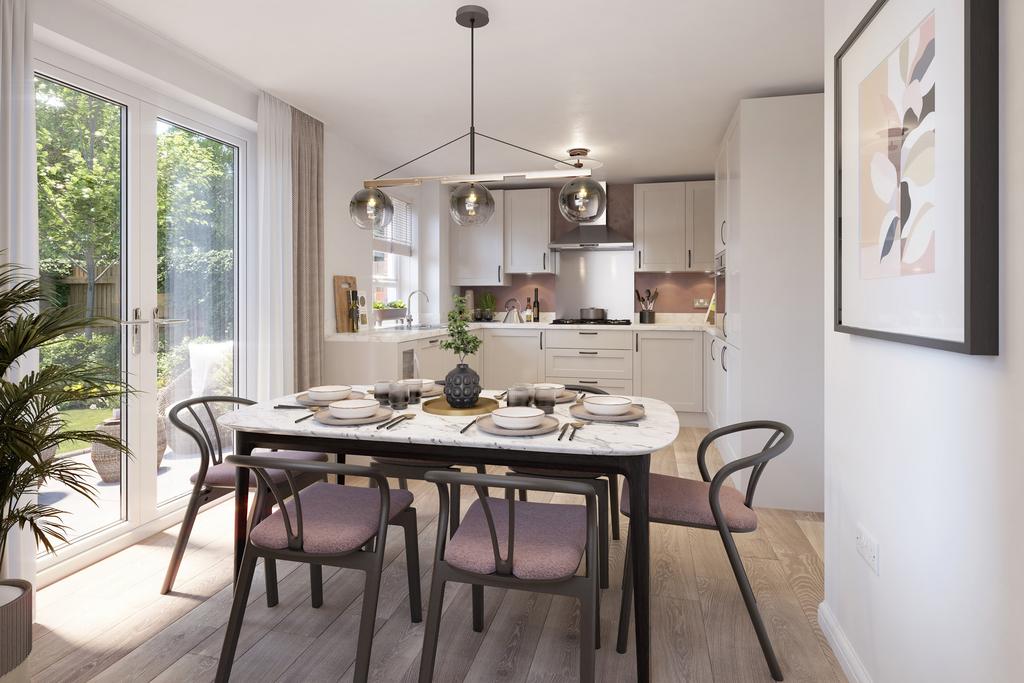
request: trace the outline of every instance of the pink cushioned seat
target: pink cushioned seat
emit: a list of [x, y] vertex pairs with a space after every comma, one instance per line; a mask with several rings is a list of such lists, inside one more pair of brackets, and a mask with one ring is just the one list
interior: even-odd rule
[[[585, 506], [576, 505], [516, 502], [513, 565], [513, 576], [526, 580], [560, 580], [574, 575], [585, 552], [587, 530]], [[494, 574], [496, 570], [492, 542], [482, 503], [477, 499], [471, 506], [455, 534], [448, 543], [444, 560], [455, 568], [480, 574]], [[508, 532], [508, 504], [505, 499], [488, 498], [493, 517], [501, 556], [507, 558]]]
[[[212, 465], [208, 468], [204, 482], [207, 486], [218, 487], [234, 487], [236, 467], [228, 463], [222, 463], [217, 465]], [[287, 450], [271, 451], [264, 449], [255, 449], [253, 454], [298, 461], [317, 462], [326, 461], [327, 454], [305, 451], [291, 451]], [[267, 473], [275, 484], [286, 482], [285, 471], [268, 469]], [[249, 474], [249, 486], [253, 489], [256, 485], [256, 475], [250, 469]], [[190, 481], [194, 484], [198, 476], [198, 471], [190, 477]]]
[[[702, 481], [651, 473], [649, 481], [649, 517], [652, 522], [711, 528], [717, 528], [709, 500], [710, 484]], [[757, 517], [755, 512], [744, 505], [744, 495], [734, 488], [724, 486], [720, 490], [721, 509], [730, 530], [736, 532], [749, 532], [757, 529]], [[630, 516], [629, 487], [622, 492], [620, 508], [623, 514]]]
[[[326, 482], [317, 482], [299, 492], [303, 518], [303, 550], [308, 553], [321, 554], [340, 554], [358, 549], [377, 534], [380, 510], [380, 494], [378, 489], [331, 484]], [[282, 512], [277, 510], [253, 529], [250, 535], [252, 544], [270, 549], [287, 549], [288, 543]], [[390, 520], [406, 509], [413, 503], [413, 495], [406, 490], [390, 489]], [[297, 531], [293, 500], [285, 503], [293, 533]]]

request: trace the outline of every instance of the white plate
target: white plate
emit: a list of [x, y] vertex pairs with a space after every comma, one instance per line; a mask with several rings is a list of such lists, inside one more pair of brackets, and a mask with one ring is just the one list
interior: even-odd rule
[[327, 386], [310, 387], [306, 393], [311, 401], [321, 402], [336, 401], [346, 399], [352, 391], [352, 387], [348, 385], [325, 385]]
[[632, 404], [632, 400], [626, 397], [606, 395], [592, 395], [584, 398], [582, 402], [588, 412], [595, 415], [621, 415], [627, 412]]
[[492, 419], [497, 426], [506, 429], [520, 430], [533, 428], [539, 425], [544, 417], [545, 413], [541, 409], [522, 406], [523, 407], [507, 407], [494, 410], [491, 414]]
[[356, 419], [369, 417], [374, 415], [377, 411], [379, 404], [376, 399], [349, 399], [333, 402], [329, 406], [330, 414], [334, 417], [341, 419]]

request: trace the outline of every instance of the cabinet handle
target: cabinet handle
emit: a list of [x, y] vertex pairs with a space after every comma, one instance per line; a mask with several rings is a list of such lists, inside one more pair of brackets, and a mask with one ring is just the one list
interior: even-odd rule
[[728, 347], [724, 346], [720, 357], [721, 366], [724, 372], [728, 372], [725, 361], [726, 359], [726, 352]]
[[497, 279], [500, 284], [501, 278], [501, 270], [502, 266], [499, 264], [497, 268], [498, 276], [497, 274]]
[[714, 353], [715, 344], [717, 340], [713, 339], [710, 345], [710, 354], [712, 361], [718, 360], [715, 358]]
[[440, 340], [438, 339], [432, 339], [427, 343], [432, 344], [438, 344]]
[[598, 351], [579, 351], [577, 352], [581, 355], [598, 355]]
[[539, 340], [540, 350], [544, 350], [543, 343], [543, 331], [541, 331], [539, 335]]
[[721, 225], [720, 234], [721, 240], [723, 245], [725, 245], [727, 241], [726, 237], [727, 233], [726, 229], [727, 223], [724, 219]]
[[546, 271], [547, 269], [546, 262], [547, 252], [542, 253], [542, 270]]
[[639, 337], [638, 333], [635, 333], [635, 351], [639, 353]]
[[593, 380], [576, 380], [581, 384], [599, 384], [599, 381]]
[[727, 316], [727, 312], [722, 312], [722, 330], [724, 337], [728, 338], [727, 330], [726, 325]]
[[642, 268], [642, 250], [638, 250], [638, 268]]
[[688, 250], [688, 268], [692, 268], [692, 250]]
[[597, 332], [591, 332], [579, 331], [578, 334], [583, 336], [596, 335], [599, 333]]

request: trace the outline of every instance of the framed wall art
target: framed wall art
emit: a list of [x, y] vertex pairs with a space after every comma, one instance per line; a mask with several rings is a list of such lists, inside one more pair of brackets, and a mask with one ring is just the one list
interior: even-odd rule
[[835, 56], [835, 331], [971, 354], [998, 354], [998, 0], [878, 0]]

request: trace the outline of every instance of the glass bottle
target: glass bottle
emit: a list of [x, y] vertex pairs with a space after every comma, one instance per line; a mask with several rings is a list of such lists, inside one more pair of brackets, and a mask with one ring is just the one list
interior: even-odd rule
[[529, 323], [533, 322], [533, 311], [530, 298], [528, 296], [527, 300], [525, 312], [525, 322]]

